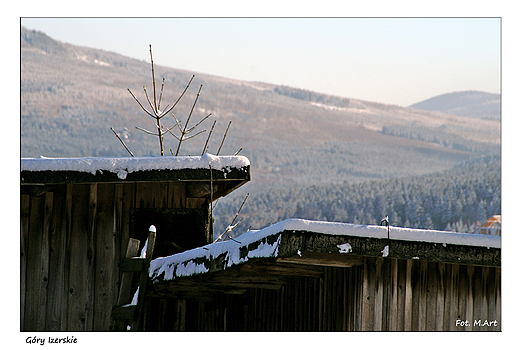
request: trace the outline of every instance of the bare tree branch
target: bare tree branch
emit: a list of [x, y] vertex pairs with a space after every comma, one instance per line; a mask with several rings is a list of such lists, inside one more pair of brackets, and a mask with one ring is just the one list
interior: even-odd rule
[[160, 118], [157, 117], [157, 124], [156, 124], [158, 132], [159, 139], [160, 145], [161, 156], [164, 156], [163, 136], [162, 128], [160, 122]]
[[202, 133], [204, 133], [206, 130], [207, 129], [203, 130], [193, 135], [191, 135], [187, 137], [186, 136], [183, 140], [185, 141], [195, 137]]
[[249, 193], [248, 193], [245, 198], [240, 207], [238, 211], [234, 217], [231, 223], [226, 229], [214, 242], [216, 242], [222, 239], [223, 237], [225, 240], [225, 235], [233, 230], [238, 224], [242, 219], [238, 221], [235, 225], [235, 222], [239, 215], [249, 195]]
[[194, 126], [190, 128], [190, 129], [185, 132], [188, 133], [190, 132], [198, 126], [203, 122], [209, 117], [211, 116], [211, 113], [209, 114], [200, 121]]
[[194, 110], [197, 102], [200, 95], [201, 90], [203, 86], [204, 85], [200, 85], [199, 89], [194, 102], [191, 109], [187, 120], [185, 125], [184, 130], [186, 130], [187, 125], [188, 125]]
[[[162, 98], [165, 81], [165, 78], [163, 78], [162, 81], [160, 93], [159, 100], [157, 108], [158, 112], [160, 111], [160, 106]], [[168, 107], [169, 106], [165, 107], [168, 108]]]
[[163, 139], [163, 135], [160, 127], [158, 127], [158, 133], [160, 145], [161, 156], [164, 156], [164, 150]]
[[[169, 133], [175, 138], [179, 141], [180, 141], [180, 138], [175, 135], [171, 130], [171, 128], [166, 131]], [[173, 155], [173, 150], [172, 152], [172, 157]]]
[[144, 89], [145, 96], [154, 114], [154, 118], [157, 119], [157, 112], [151, 102], [147, 93], [146, 87], [144, 85], [143, 87], [143, 91]]
[[182, 93], [172, 107], [172, 108], [175, 107], [184, 95], [187, 90], [191, 84], [191, 83], [193, 80], [195, 76], [196, 75], [192, 75], [191, 79], [190, 80]]
[[209, 165], [210, 173], [210, 222], [212, 225], [213, 215], [212, 217], [213, 209], [213, 196], [214, 192], [213, 185], [213, 173], [211, 165], [211, 161]]
[[110, 128], [112, 131], [122, 144], [132, 157], [134, 157], [134, 155], [129, 149], [124, 142], [113, 128], [112, 127]]
[[[170, 130], [174, 128], [176, 125], [171, 126], [173, 127], [167, 128], [167, 129], [163, 131], [163, 135], [169, 132], [170, 134], [171, 132]], [[165, 128], [163, 127], [161, 126], [161, 128]], [[176, 135], [173, 135], [173, 132], [172, 135], [174, 136]]]
[[178, 127], [180, 132], [182, 133], [183, 131], [179, 121], [173, 113], [172, 114], [172, 115], [174, 118], [176, 122], [176, 124]]
[[200, 95], [201, 90], [203, 86], [202, 84], [199, 88], [199, 89], [194, 102], [191, 109], [190, 114], [189, 114], [183, 129], [181, 133], [180, 139], [178, 145], [177, 150], [175, 155], [178, 156], [180, 149], [182, 143], [187, 132], [186, 131], [188, 125], [194, 110], [197, 102]]
[[162, 117], [170, 112], [178, 103], [184, 95], [187, 90], [189, 87], [191, 83], [195, 76], [194, 74], [188, 83], [186, 87], [182, 93], [174, 104], [174, 105], [167, 109], [162, 113], [160, 117], [162, 118]]
[[153, 132], [147, 130], [143, 128], [136, 126], [135, 128], [151, 135], [155, 136], [159, 136], [159, 135]]
[[153, 59], [152, 54], [152, 46], [150, 43], [149, 48], [151, 62], [152, 78], [153, 91], [154, 95], [154, 107], [153, 109], [156, 113], [157, 114], [158, 107], [157, 106], [156, 93], [156, 89], [155, 76]]
[[[159, 110], [158, 109], [159, 117], [160, 118], [161, 118], [165, 116], [166, 115], [168, 114], [163, 111], [162, 112]], [[165, 109], [166, 110], [168, 110], [169, 106], [168, 104]]]
[[215, 120], [211, 128], [207, 139], [205, 144], [201, 155], [204, 155], [206, 152], [208, 144], [209, 141], [214, 128], [217, 121], [218, 120]]
[[144, 107], [141, 103], [135, 96], [131, 91], [130, 89], [127, 89], [132, 96], [139, 105], [143, 110], [144, 111], [151, 117], [155, 119], [155, 116], [147, 110]]
[[231, 125], [231, 121], [230, 121], [224, 135], [219, 148], [216, 155], [218, 156], [224, 143], [226, 137], [230, 126]]

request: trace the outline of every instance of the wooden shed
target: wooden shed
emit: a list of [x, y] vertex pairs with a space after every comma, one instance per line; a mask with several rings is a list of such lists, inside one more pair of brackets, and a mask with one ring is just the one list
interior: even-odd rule
[[143, 247], [151, 224], [162, 234], [157, 236], [153, 257], [170, 255], [210, 243], [212, 239], [212, 224], [210, 212], [210, 203], [234, 190], [250, 180], [249, 160], [241, 156], [214, 156], [207, 154], [199, 157], [76, 158], [38, 158], [21, 160], [21, 284], [20, 307], [22, 331], [104, 331], [113, 329], [112, 309], [120, 300], [122, 276], [121, 263], [125, 258], [130, 238], [138, 239]]
[[178, 254], [153, 260], [150, 265], [144, 330], [236, 331], [501, 331], [501, 258], [500, 237], [392, 227], [370, 226], [290, 219], [259, 231], [250, 231], [232, 240], [215, 243]]

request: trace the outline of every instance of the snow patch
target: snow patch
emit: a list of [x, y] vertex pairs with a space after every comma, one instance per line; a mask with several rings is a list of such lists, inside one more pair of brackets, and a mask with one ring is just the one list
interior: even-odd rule
[[267, 91], [272, 89], [269, 87], [259, 86], [253, 83], [247, 82], [242, 82], [242, 85], [245, 86], [261, 91]]
[[86, 55], [78, 55], [75, 57], [80, 60], [88, 63], [88, 59]]
[[[123, 169], [119, 169], [117, 172], [117, 174], [118, 178], [123, 180], [127, 178], [128, 173], [127, 171]], [[102, 172], [101, 169], [100, 172]]]
[[131, 303], [129, 304], [132, 305], [137, 305], [138, 303], [139, 290], [139, 286], [138, 286], [136, 291], [134, 295]]
[[192, 261], [187, 261], [189, 262], [177, 264], [177, 268], [176, 275], [178, 277], [183, 276], [187, 276], [208, 272], [209, 270], [210, 269], [206, 268], [204, 264], [197, 264], [196, 262]]
[[140, 258], [146, 258], [146, 254], [148, 245], [148, 239], [146, 239], [144, 247], [142, 248], [140, 254]]
[[382, 257], [387, 257], [389, 254], [389, 247], [387, 244], [381, 252], [382, 253]]
[[131, 303], [123, 305], [122, 306], [122, 307], [126, 307], [135, 306], [138, 304], [139, 288], [139, 286], [138, 285], [136, 292], [135, 292], [133, 297]]
[[100, 61], [96, 59], [95, 58], [94, 63], [101, 66], [110, 66], [110, 64], [106, 62]]
[[77, 59], [87, 63], [91, 63], [92, 62], [95, 64], [102, 66], [110, 66], [110, 64], [106, 62], [95, 59], [92, 61], [84, 54], [81, 55], [77, 54], [76, 57]]
[[[156, 281], [162, 275], [165, 280], [170, 280], [180, 277], [193, 275], [208, 272], [210, 265], [217, 261], [223, 264], [223, 269], [242, 263], [254, 258], [265, 258], [278, 256], [278, 247], [280, 243], [281, 235], [276, 238], [268, 238], [268, 232], [250, 231], [233, 240], [218, 242], [177, 254], [162, 258], [158, 258], [151, 261], [149, 271], [149, 277]], [[243, 253], [247, 250], [247, 254]]]
[[324, 109], [329, 110], [339, 111], [357, 113], [374, 114], [369, 110], [365, 108], [361, 109], [362, 108], [343, 107], [340, 107], [332, 105], [328, 105], [320, 103], [314, 102], [310, 102], [310, 104]]
[[348, 243], [344, 243], [346, 244], [337, 245], [337, 246], [339, 249], [339, 253], [348, 253], [352, 252], [352, 248], [350, 244]]

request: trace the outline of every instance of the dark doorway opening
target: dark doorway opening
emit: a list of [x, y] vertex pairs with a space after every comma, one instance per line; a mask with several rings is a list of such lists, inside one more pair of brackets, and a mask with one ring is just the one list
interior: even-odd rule
[[205, 208], [203, 209], [156, 209], [140, 208], [138, 209], [133, 209], [131, 215], [131, 237], [140, 240], [140, 250], [144, 245], [151, 225], [156, 226], [156, 239], [153, 258], [168, 256], [187, 250], [202, 246], [207, 244], [210, 230], [209, 217], [209, 210]]

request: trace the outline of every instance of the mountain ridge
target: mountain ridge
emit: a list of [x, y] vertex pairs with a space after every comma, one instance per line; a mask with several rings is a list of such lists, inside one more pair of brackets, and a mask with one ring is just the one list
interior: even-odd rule
[[452, 92], [436, 96], [416, 103], [408, 107], [435, 112], [439, 112], [456, 115], [483, 119], [500, 120], [501, 114], [501, 95], [479, 91], [472, 90], [464, 91]]
[[[164, 103], [176, 100], [194, 73], [195, 77], [192, 85], [173, 112], [181, 121], [188, 117], [198, 86], [204, 85], [193, 116], [194, 123], [212, 112], [211, 117], [200, 127], [209, 130], [213, 119], [217, 121], [209, 146], [209, 153], [215, 153], [230, 120], [232, 124], [221, 154], [233, 154], [239, 150], [251, 160], [254, 184], [306, 183], [355, 181], [422, 174], [449, 168], [461, 161], [489, 154], [497, 154], [500, 150], [500, 122], [352, 99], [267, 83], [244, 81], [160, 66], [154, 61], [157, 80], [165, 79]], [[136, 125], [153, 131], [153, 121], [140, 109], [126, 89], [131, 90], [141, 101], [145, 101], [143, 86], [150, 88], [151, 72], [149, 63], [111, 52], [58, 42], [43, 33], [21, 28], [21, 157], [48, 156], [72, 157], [85, 156], [129, 156], [109, 128], [113, 126], [136, 156], [158, 154], [158, 139], [137, 130]], [[200, 155], [207, 133], [182, 144], [182, 155]], [[166, 153], [176, 146], [176, 139], [165, 139]], [[166, 127], [174, 126], [174, 118], [165, 118]]]

